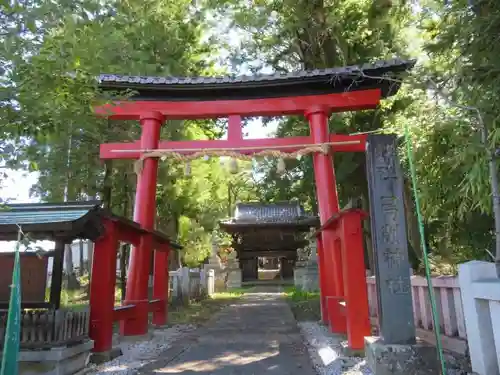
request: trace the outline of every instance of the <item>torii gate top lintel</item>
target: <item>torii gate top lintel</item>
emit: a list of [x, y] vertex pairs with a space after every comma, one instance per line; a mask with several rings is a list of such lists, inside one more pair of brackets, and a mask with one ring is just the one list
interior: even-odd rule
[[108, 75], [100, 75], [99, 87], [104, 91], [114, 91], [133, 90], [134, 94], [129, 100], [95, 108], [97, 114], [117, 119], [140, 119], [142, 113], [159, 113], [170, 119], [185, 119], [226, 117], [231, 115], [248, 116], [272, 116], [302, 114], [313, 106], [325, 107], [332, 112], [340, 112], [376, 108], [380, 99], [396, 94], [400, 86], [398, 78], [413, 67], [414, 61], [393, 60], [376, 63], [336, 68], [302, 71], [286, 74], [228, 77], [155, 77]]

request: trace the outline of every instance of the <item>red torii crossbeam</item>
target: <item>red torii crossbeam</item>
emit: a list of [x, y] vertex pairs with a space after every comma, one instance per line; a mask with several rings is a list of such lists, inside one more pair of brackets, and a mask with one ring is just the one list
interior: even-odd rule
[[[286, 153], [292, 153], [308, 146], [312, 146], [316, 145], [311, 136], [290, 137], [280, 138], [248, 139], [244, 139], [241, 124], [241, 117], [233, 115], [229, 117], [228, 126], [228, 132], [227, 140], [170, 141], [160, 141], [157, 149], [141, 149], [141, 141], [125, 143], [106, 143], [100, 145], [100, 155], [101, 159], [139, 159], [146, 152], [158, 150], [166, 150], [185, 155], [193, 154], [202, 150], [219, 149], [229, 150], [233, 149], [244, 155], [251, 155], [270, 147], [274, 150], [280, 151]], [[328, 140], [331, 145], [332, 152], [365, 152], [366, 134], [354, 135], [350, 135], [330, 134]]]
[[105, 105], [95, 108], [96, 113], [110, 118], [123, 120], [140, 119], [142, 113], [159, 113], [169, 119], [199, 119], [228, 117], [232, 115], [243, 116], [268, 116], [301, 115], [312, 108], [323, 108], [331, 113], [336, 112], [354, 111], [368, 109], [373, 109], [377, 107], [381, 98], [381, 89], [369, 89], [360, 91], [352, 91], [332, 94], [262, 99], [203, 101], [174, 102], [156, 101], [124, 101]]
[[[332, 158], [334, 152], [364, 152], [366, 148], [366, 136], [329, 134], [328, 120], [330, 113], [376, 108], [382, 96], [380, 88], [330, 94], [262, 99], [200, 101], [135, 101], [117, 102], [96, 108], [96, 113], [114, 119], [135, 119], [140, 121], [142, 130], [140, 142], [101, 144], [100, 155], [102, 159], [136, 159], [145, 158], [143, 167], [138, 177], [134, 215], [134, 220], [149, 230], [154, 227], [158, 157], [150, 157], [144, 154], [158, 150], [176, 152], [187, 155], [213, 148], [237, 149], [240, 154], [253, 154], [268, 148], [286, 153], [290, 153], [309, 146], [331, 144], [330, 153], [317, 152], [313, 154], [313, 160], [320, 220], [323, 225], [339, 211], [335, 177]], [[322, 318], [334, 332], [346, 333], [349, 314], [360, 314], [359, 320], [369, 322], [368, 307], [360, 311], [347, 310], [347, 318], [338, 303], [327, 303], [328, 298], [343, 302], [345, 290], [352, 294], [359, 288], [361, 296], [366, 296], [366, 279], [364, 269], [357, 268], [355, 274], [349, 273], [349, 288], [344, 288], [342, 255], [338, 248], [339, 235], [326, 228], [318, 238], [318, 254], [320, 274]], [[241, 116], [278, 116], [286, 115], [304, 115], [310, 123], [311, 136], [268, 139], [243, 139]], [[160, 141], [160, 128], [166, 119], [196, 119], [229, 117], [227, 140], [171, 141]], [[151, 255], [151, 244], [145, 242], [132, 250], [125, 303], [138, 304], [147, 299], [148, 279]], [[125, 322], [122, 333], [130, 335], [139, 335], [147, 332], [147, 309], [138, 312], [135, 320]], [[350, 344], [355, 343], [354, 349], [358, 349], [363, 337], [370, 334], [365, 325], [355, 326], [349, 337]], [[355, 245], [349, 256], [364, 259], [363, 248]], [[361, 231], [357, 236], [362, 237]]]

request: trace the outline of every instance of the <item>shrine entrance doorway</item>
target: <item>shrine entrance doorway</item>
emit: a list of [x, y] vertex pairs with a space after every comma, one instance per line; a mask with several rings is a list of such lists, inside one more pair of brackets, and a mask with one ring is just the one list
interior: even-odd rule
[[[300, 204], [284, 202], [271, 204], [261, 203], [240, 203], [236, 205], [233, 218], [219, 222], [221, 229], [233, 236], [232, 248], [236, 251], [242, 273], [242, 282], [269, 281], [288, 281], [293, 279], [293, 271], [297, 255], [297, 249], [305, 247], [308, 243], [307, 235], [312, 227], [319, 227], [319, 218], [306, 213]], [[261, 270], [259, 278], [259, 268]]]
[[[402, 76], [415, 65], [413, 61], [394, 60], [375, 64], [251, 77], [198, 77], [174, 78], [101, 75], [99, 85], [102, 90], [133, 92], [128, 100], [118, 100], [95, 108], [97, 114], [113, 119], [139, 121], [142, 128], [141, 139], [135, 142], [101, 144], [100, 159], [136, 159], [138, 174], [134, 218], [145, 230], [153, 230], [155, 221], [157, 171], [160, 158], [196, 158], [206, 156], [246, 157], [271, 156], [282, 158], [312, 155], [320, 222], [321, 226], [317, 232], [318, 263], [320, 276], [322, 320], [335, 332], [347, 334], [350, 348], [358, 349], [364, 348], [364, 337], [371, 334], [368, 306], [361, 220], [368, 215], [358, 210], [340, 211], [332, 158], [336, 152], [366, 152], [372, 234], [377, 285], [380, 332], [388, 344], [411, 343], [415, 339], [402, 191], [402, 174], [398, 163], [395, 137], [361, 134], [330, 134], [328, 120], [332, 113], [377, 109], [381, 100], [398, 92]], [[243, 139], [242, 117], [304, 115], [310, 126], [310, 135], [296, 137], [261, 139]], [[206, 119], [210, 118], [228, 118], [227, 139], [191, 141], [160, 141], [160, 129], [168, 119]], [[151, 253], [151, 240], [145, 239], [131, 253], [125, 304], [140, 304], [147, 299]], [[145, 335], [148, 328], [147, 309], [140, 309], [133, 320], [127, 321], [124, 330], [127, 334]]]

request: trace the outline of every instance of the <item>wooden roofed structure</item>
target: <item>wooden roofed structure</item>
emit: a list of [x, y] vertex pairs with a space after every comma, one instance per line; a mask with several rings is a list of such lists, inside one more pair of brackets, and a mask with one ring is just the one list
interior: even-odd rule
[[[179, 245], [171, 241], [169, 237], [159, 231], [148, 231], [142, 228], [138, 223], [123, 217], [115, 215], [109, 210], [102, 208], [100, 201], [84, 201], [80, 202], [46, 203], [6, 204], [0, 212], [0, 241], [17, 241], [19, 229], [30, 241], [47, 240], [55, 242], [55, 248], [51, 251], [35, 254], [31, 252], [21, 254], [22, 269], [29, 269], [28, 273], [21, 274], [32, 278], [36, 276], [37, 282], [22, 281], [23, 288], [38, 286], [38, 292], [23, 290], [23, 308], [49, 308], [58, 309], [60, 305], [60, 296], [62, 284], [65, 245], [76, 239], [86, 239], [95, 241], [106, 233], [106, 222], [112, 222], [126, 234], [123, 241], [131, 240], [135, 236], [142, 234], [152, 234], [155, 244], [162, 245], [168, 244], [172, 249], [181, 249]], [[40, 288], [40, 283], [46, 284], [47, 276], [47, 257], [54, 257], [53, 264], [51, 288], [49, 302], [45, 301], [45, 288]], [[5, 268], [12, 268], [13, 257], [7, 252], [0, 257], [0, 266], [8, 277], [0, 280], [10, 283], [10, 273]], [[1, 299], [0, 306], [7, 306], [8, 300]], [[29, 300], [25, 300], [27, 296], [31, 296]]]
[[163, 233], [154, 230], [150, 231], [142, 228], [138, 223], [124, 217], [113, 214], [110, 210], [103, 208], [100, 201], [84, 201], [80, 202], [48, 203], [8, 204], [0, 211], [0, 241], [16, 241], [19, 228], [33, 240], [52, 240], [56, 242], [59, 238], [68, 241], [80, 238], [94, 241], [106, 232], [102, 220], [109, 220], [123, 226], [127, 226], [141, 233], [150, 233], [158, 243], [169, 244], [176, 249], [181, 249], [180, 245], [172, 242], [170, 238]]
[[[309, 243], [306, 234], [312, 228], [319, 227], [319, 218], [309, 214], [297, 203], [284, 202], [268, 204], [255, 202], [237, 204], [235, 210], [234, 217], [220, 222], [220, 227], [234, 238], [232, 246], [236, 251], [243, 273], [243, 281], [257, 278], [257, 258], [262, 257], [268, 257], [284, 259], [292, 268], [296, 259], [297, 249], [304, 247]], [[285, 271], [284, 277], [290, 276], [290, 271]], [[285, 261], [282, 261], [282, 267], [287, 267]]]
[[[23, 301], [22, 308], [44, 308], [50, 311], [58, 310], [60, 306], [65, 245], [78, 238], [91, 240], [95, 243], [90, 284], [90, 324], [88, 328], [90, 337], [94, 340], [94, 351], [105, 351], [111, 348], [113, 321], [132, 319], [138, 310], [143, 309], [147, 312], [153, 312], [153, 321], [157, 324], [165, 324], [167, 312], [168, 290], [168, 253], [182, 248], [162, 232], [146, 229], [137, 222], [115, 215], [110, 211], [103, 208], [100, 201], [70, 202], [58, 204], [46, 203], [6, 205], [0, 215], [0, 241], [17, 240], [19, 231], [30, 240], [51, 240], [55, 242], [55, 249], [48, 254], [54, 256], [50, 297], [49, 301], [45, 302], [45, 290], [36, 285], [40, 301]], [[148, 241], [150, 251], [144, 255], [151, 260], [151, 264], [145, 264], [143, 277], [147, 282], [154, 260], [153, 279], [153, 300], [126, 301], [124, 306], [114, 307], [115, 275], [118, 246], [120, 242], [129, 243], [136, 247]], [[38, 257], [22, 252], [32, 269], [25, 268], [21, 262], [21, 277], [33, 278], [33, 262]], [[47, 262], [38, 262], [37, 267], [36, 283], [46, 282]], [[1, 270], [10, 276], [13, 271], [7, 272], [8, 265], [12, 271], [12, 260], [1, 255], [0, 264]], [[23, 298], [34, 293], [25, 293], [24, 288], [32, 284], [22, 281], [21, 285]], [[5, 280], [9, 281], [8, 278], [0, 278], [0, 282]]]

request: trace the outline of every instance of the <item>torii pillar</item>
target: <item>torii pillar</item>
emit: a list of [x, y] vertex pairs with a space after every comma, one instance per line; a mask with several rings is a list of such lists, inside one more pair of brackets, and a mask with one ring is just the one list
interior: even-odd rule
[[[322, 144], [331, 148], [329, 153], [318, 152], [313, 156], [320, 215], [322, 226], [333, 215], [339, 211], [331, 152], [364, 152], [366, 147], [366, 135], [352, 135], [328, 134], [328, 117], [330, 113], [377, 108], [382, 94], [380, 88], [357, 91], [303, 96], [235, 100], [185, 101], [131, 101], [108, 104], [96, 108], [96, 113], [115, 119], [140, 120], [142, 131], [140, 142], [101, 144], [100, 155], [102, 159], [143, 159], [144, 164], [138, 180], [134, 218], [144, 229], [153, 229], [155, 213], [155, 196], [157, 177], [158, 158], [147, 154], [159, 150], [189, 155], [202, 150], [233, 149], [244, 155], [253, 155], [269, 147], [281, 152], [290, 153], [300, 150], [307, 146], [316, 146]], [[343, 300], [343, 280], [340, 247], [333, 234], [326, 229], [318, 242], [323, 317], [335, 332], [345, 332], [345, 317], [341, 316], [338, 302]], [[132, 249], [125, 303], [139, 306], [137, 315], [132, 319], [125, 321], [122, 326], [122, 334], [139, 335], [147, 332], [147, 309], [148, 283], [151, 255], [151, 245], [147, 239], [137, 248]], [[304, 136], [268, 139], [243, 139], [241, 116], [305, 115], [310, 120], [311, 136]], [[228, 118], [228, 140], [159, 141], [160, 129], [166, 116], [170, 119]]]
[[[141, 335], [147, 333], [148, 329], [148, 284], [151, 265], [152, 247], [152, 238], [148, 236], [143, 236], [139, 247], [131, 248], [130, 263], [128, 278], [127, 277], [125, 304], [134, 304], [138, 307], [136, 316], [132, 319], [128, 319], [121, 322], [121, 334], [126, 335]], [[156, 216], [156, 193], [158, 162], [158, 158], [145, 158], [142, 169], [137, 178], [137, 184], [134, 213], [134, 221], [138, 222], [143, 229], [153, 230]], [[140, 122], [142, 129], [140, 143], [141, 149], [147, 150], [158, 148], [161, 127], [166, 119], [160, 112], [141, 113]], [[155, 255], [155, 262], [159, 261]]]
[[[322, 319], [324, 323], [329, 323], [331, 330], [337, 333], [346, 333], [346, 317], [341, 313], [339, 302], [344, 296], [344, 287], [342, 266], [341, 249], [333, 234], [330, 230], [323, 230], [317, 243], [320, 277], [321, 305]], [[326, 153], [313, 153], [314, 172], [319, 213], [321, 225], [325, 224], [332, 216], [339, 213], [339, 207], [333, 163], [332, 152]], [[326, 107], [318, 106], [306, 110], [305, 115], [309, 122], [311, 136], [314, 142], [319, 144], [328, 142], [330, 135], [328, 125], [328, 120], [331, 110]]]

